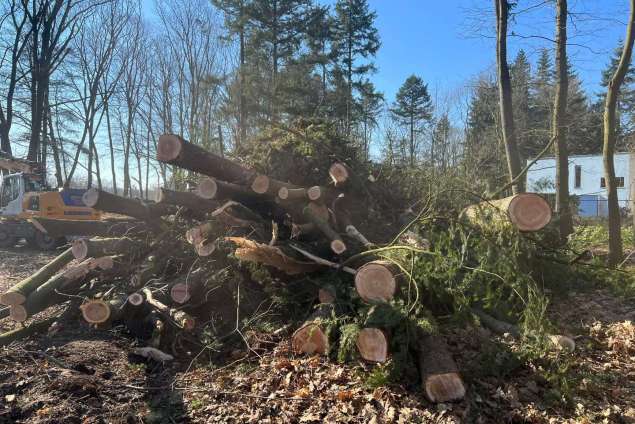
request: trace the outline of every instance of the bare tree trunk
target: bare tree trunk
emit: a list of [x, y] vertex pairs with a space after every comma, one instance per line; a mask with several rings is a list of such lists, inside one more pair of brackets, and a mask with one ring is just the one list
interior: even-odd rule
[[[507, 60], [507, 45], [506, 41], [509, 10], [509, 5], [507, 0], [494, 0], [496, 9], [497, 21], [497, 61], [498, 79], [500, 114], [503, 140], [505, 147], [510, 180], [513, 180], [521, 171], [520, 159], [518, 149], [514, 126], [511, 80]], [[514, 194], [525, 192], [524, 181], [519, 181], [511, 187]]]
[[622, 246], [620, 222], [620, 214], [615, 177], [614, 154], [616, 139], [616, 108], [620, 89], [623, 83], [630, 64], [635, 36], [634, 28], [635, 14], [635, 0], [630, 0], [630, 6], [631, 10], [627, 30], [626, 38], [618, 67], [609, 82], [604, 112], [603, 153], [606, 187], [608, 195], [609, 229], [609, 266], [616, 266], [622, 257]]
[[555, 96], [552, 129], [555, 142], [556, 170], [556, 210], [560, 218], [560, 238], [566, 241], [567, 236], [573, 233], [572, 213], [569, 198], [569, 183], [567, 133], [568, 118], [567, 113], [568, 83], [568, 62], [566, 49], [567, 37], [567, 19], [568, 15], [567, 0], [557, 0], [556, 35], [556, 65], [558, 77]]
[[118, 194], [115, 164], [115, 159], [113, 143], [112, 130], [110, 119], [109, 108], [109, 101], [105, 101], [104, 104], [106, 119], [108, 138], [109, 143], [110, 161], [112, 178], [113, 190], [114, 194]]

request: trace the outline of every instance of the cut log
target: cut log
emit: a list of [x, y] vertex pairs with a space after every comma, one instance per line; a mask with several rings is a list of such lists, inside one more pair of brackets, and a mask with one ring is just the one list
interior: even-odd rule
[[337, 163], [333, 163], [329, 169], [329, 175], [331, 179], [335, 186], [339, 188], [345, 186], [351, 176], [350, 168], [346, 165], [340, 162], [335, 162]]
[[157, 194], [157, 202], [161, 204], [165, 204], [185, 207], [193, 211], [204, 213], [210, 212], [218, 208], [219, 202], [202, 198], [195, 193], [175, 191], [164, 188], [160, 188]]
[[39, 217], [29, 219], [38, 229], [53, 238], [68, 236], [114, 236], [135, 235], [147, 231], [147, 227], [143, 222], [137, 221], [111, 220], [93, 221], [95, 220], [64, 220]]
[[329, 344], [328, 335], [326, 334], [325, 321], [331, 318], [334, 310], [333, 304], [320, 304], [315, 311], [299, 329], [295, 331], [292, 337], [292, 348], [294, 352], [299, 353], [327, 355], [329, 351]]
[[203, 290], [203, 278], [206, 276], [202, 269], [199, 268], [188, 275], [185, 281], [173, 284], [170, 290], [170, 296], [173, 301], [179, 304], [185, 304], [194, 298], [198, 298]]
[[318, 186], [313, 186], [308, 189], [306, 193], [309, 200], [313, 201], [324, 200], [324, 198], [326, 194], [326, 189], [322, 187]]
[[174, 210], [164, 205], [157, 204], [149, 205], [141, 202], [137, 200], [120, 196], [104, 191], [95, 188], [91, 188], [84, 193], [82, 197], [83, 201], [87, 206], [101, 211], [119, 214], [128, 216], [147, 221], [152, 221], [164, 215], [174, 214]]
[[178, 327], [187, 331], [193, 330], [195, 326], [195, 319], [185, 312], [177, 309], [171, 308], [157, 300], [153, 296], [152, 292], [148, 288], [144, 288], [143, 293], [146, 299], [146, 302], [154, 308], [160, 313], [170, 319]]
[[165, 134], [160, 136], [157, 147], [157, 159], [161, 162], [172, 164], [182, 168], [225, 181], [245, 186], [250, 186], [256, 176], [256, 172], [215, 154], [209, 152], [194, 144], [188, 142], [177, 135]]
[[29, 336], [37, 333], [45, 331], [54, 323], [57, 317], [52, 317], [41, 321], [35, 322], [25, 327], [18, 328], [14, 330], [4, 333], [0, 335], [0, 347], [5, 346], [9, 344], [14, 341], [23, 339]]
[[203, 257], [207, 257], [213, 254], [216, 250], [216, 245], [215, 240], [209, 241], [204, 240], [200, 242], [195, 246], [195, 248], [198, 255], [198, 256]]
[[394, 297], [398, 288], [400, 273], [397, 267], [392, 262], [381, 260], [366, 263], [356, 271], [355, 278], [355, 287], [357, 292], [362, 299], [367, 302], [388, 302]]
[[23, 305], [11, 305], [10, 317], [15, 321], [23, 322], [33, 315], [42, 311], [55, 304], [68, 300], [68, 297], [57, 294], [57, 291], [59, 291], [71, 294], [75, 294], [83, 283], [90, 279], [90, 276], [96, 274], [99, 267], [95, 259], [89, 259], [76, 266], [70, 268], [48, 280], [47, 282], [41, 285], [28, 296]]
[[265, 209], [270, 208], [270, 202], [267, 201], [266, 197], [258, 194], [249, 189], [239, 185], [225, 182], [220, 180], [209, 177], [205, 177], [199, 181], [196, 191], [196, 195], [204, 199], [213, 200], [232, 200], [245, 205], [250, 208], [263, 208]]
[[441, 403], [460, 400], [464, 397], [466, 392], [465, 387], [456, 365], [448, 349], [444, 338], [436, 335], [421, 335], [418, 339], [418, 353], [419, 369], [423, 387], [426, 397], [430, 402]]
[[298, 187], [292, 184], [283, 182], [269, 177], [265, 175], [259, 175], [252, 181], [251, 188], [255, 193], [265, 195], [277, 197], [281, 188], [293, 189], [297, 189]]
[[90, 324], [102, 324], [106, 322], [110, 319], [111, 315], [111, 305], [108, 303], [100, 299], [93, 299], [89, 300], [80, 306], [80, 309], [84, 320]]
[[320, 288], [318, 292], [318, 298], [320, 303], [326, 304], [330, 304], [335, 303], [336, 299], [336, 291], [334, 287], [330, 285], [327, 285], [327, 286]]
[[344, 242], [341, 238], [338, 233], [333, 230], [326, 220], [325, 220], [316, 213], [314, 207], [313, 209], [310, 205], [304, 208], [304, 215], [331, 241], [330, 246], [332, 251], [339, 255], [345, 252], [347, 248], [346, 244]]
[[533, 232], [541, 230], [551, 221], [552, 215], [551, 207], [546, 200], [537, 194], [533, 193], [521, 193], [507, 198], [482, 202], [468, 207], [461, 214], [474, 224], [486, 227], [496, 223], [510, 223], [516, 227], [519, 231], [528, 232]]
[[388, 339], [385, 333], [381, 329], [375, 328], [364, 328], [360, 330], [356, 342], [357, 349], [360, 355], [364, 360], [371, 362], [382, 363], [386, 361], [388, 357], [389, 348]]
[[284, 272], [289, 275], [295, 275], [317, 271], [321, 268], [318, 264], [300, 261], [289, 256], [277, 247], [259, 243], [242, 237], [226, 237], [225, 240], [230, 241], [238, 247], [235, 251], [235, 256], [240, 260], [258, 263], [274, 267]]
[[127, 302], [133, 306], [141, 306], [146, 301], [141, 293], [133, 293], [128, 296], [127, 301]]
[[283, 200], [306, 200], [308, 197], [308, 193], [306, 189], [302, 188], [298, 188], [294, 189], [285, 187], [281, 187], [278, 192], [278, 197]]
[[97, 257], [111, 255], [130, 254], [134, 252], [138, 252], [144, 250], [146, 244], [129, 238], [123, 238], [109, 238], [85, 239], [81, 239], [73, 241], [71, 249], [74, 257], [79, 260], [83, 260], [90, 257]]
[[71, 249], [69, 248], [62, 253], [31, 276], [21, 281], [15, 285], [6, 292], [0, 296], [0, 303], [7, 305], [19, 305], [24, 303], [28, 295], [38, 287], [43, 284], [56, 273], [69, 263], [74, 257]]

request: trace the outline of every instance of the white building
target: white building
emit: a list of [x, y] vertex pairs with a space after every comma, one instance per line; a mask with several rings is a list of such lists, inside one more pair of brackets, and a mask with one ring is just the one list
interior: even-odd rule
[[[578, 196], [580, 201], [579, 214], [583, 216], [605, 216], [607, 212], [607, 193], [605, 185], [603, 161], [602, 155], [574, 155], [569, 157], [569, 186], [570, 194]], [[527, 174], [527, 190], [540, 193], [555, 193], [556, 162], [554, 157], [547, 157], [539, 160], [531, 166]], [[618, 186], [617, 191], [620, 207], [630, 208], [629, 202], [631, 187], [635, 182], [635, 154], [629, 153], [616, 153], [614, 158], [616, 179]]]

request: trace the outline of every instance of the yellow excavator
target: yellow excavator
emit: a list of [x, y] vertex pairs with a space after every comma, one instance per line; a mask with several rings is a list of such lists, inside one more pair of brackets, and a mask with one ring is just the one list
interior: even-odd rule
[[85, 190], [71, 189], [51, 190], [47, 188], [45, 178], [37, 164], [17, 159], [0, 151], [0, 170], [9, 174], [2, 173], [0, 192], [0, 247], [7, 247], [12, 246], [21, 239], [25, 239], [30, 245], [45, 250], [50, 250], [55, 248], [65, 241], [65, 238], [52, 238], [37, 229], [28, 220], [34, 217], [44, 217], [52, 219], [91, 220], [101, 219], [99, 213], [93, 209], [85, 206], [81, 199]]

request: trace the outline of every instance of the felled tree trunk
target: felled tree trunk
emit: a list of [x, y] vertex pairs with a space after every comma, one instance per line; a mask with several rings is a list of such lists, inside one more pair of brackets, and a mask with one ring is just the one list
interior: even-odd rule
[[185, 312], [167, 306], [154, 298], [152, 293], [149, 289], [145, 288], [143, 292], [146, 302], [154, 308], [160, 313], [168, 318], [177, 325], [176, 326], [184, 330], [189, 331], [193, 330], [195, 326], [195, 319]]
[[383, 330], [376, 328], [363, 328], [359, 333], [356, 342], [357, 349], [361, 357], [365, 360], [371, 362], [382, 363], [387, 360], [389, 351], [389, 343], [387, 335]]
[[56, 273], [69, 263], [74, 257], [71, 249], [69, 248], [62, 253], [31, 276], [21, 281], [6, 292], [0, 297], [0, 303], [7, 305], [19, 305], [24, 303], [28, 295], [38, 287], [43, 284]]
[[361, 299], [367, 302], [388, 302], [394, 297], [398, 289], [401, 273], [397, 266], [389, 261], [381, 260], [377, 260], [365, 264], [358, 269], [355, 274], [355, 288]]
[[326, 332], [325, 321], [332, 317], [334, 310], [333, 304], [320, 304], [313, 314], [309, 317], [299, 329], [295, 331], [292, 337], [292, 348], [296, 353], [300, 353], [326, 355], [329, 351], [329, 343], [328, 336]]
[[157, 160], [161, 162], [172, 164], [182, 168], [225, 181], [249, 187], [256, 177], [256, 172], [215, 154], [209, 152], [196, 145], [189, 142], [176, 135], [170, 134], [165, 134], [159, 137], [157, 149]]
[[428, 400], [435, 403], [440, 403], [459, 400], [465, 396], [466, 390], [457, 366], [448, 350], [447, 345], [443, 337], [435, 335], [421, 335], [418, 339], [418, 344], [417, 348], [418, 352], [419, 368], [424, 392]]
[[462, 216], [468, 219], [471, 223], [485, 227], [500, 224], [512, 223], [519, 231], [530, 232], [538, 231], [542, 229], [551, 221], [552, 213], [550, 205], [539, 195], [532, 193], [522, 193], [502, 199], [482, 202], [468, 207], [462, 212]]
[[349, 180], [351, 176], [350, 168], [346, 165], [339, 162], [335, 162], [329, 169], [329, 175], [336, 188], [340, 188], [345, 186]]
[[158, 192], [156, 201], [161, 204], [165, 204], [185, 207], [193, 211], [205, 213], [210, 212], [217, 208], [219, 206], [219, 202], [212, 200], [204, 199], [200, 197], [195, 193], [175, 191], [164, 188], [160, 188]]
[[76, 266], [70, 268], [50, 279], [45, 283], [40, 286], [30, 294], [22, 305], [11, 305], [10, 317], [14, 320], [20, 322], [24, 322], [31, 316], [42, 311], [55, 304], [68, 300], [68, 297], [57, 294], [56, 291], [68, 292], [71, 294], [75, 294], [83, 283], [89, 279], [88, 276], [94, 271], [98, 269], [107, 269], [108, 265], [108, 261], [101, 261], [97, 259], [89, 259]]
[[251, 189], [256, 193], [261, 194], [265, 194], [269, 196], [274, 197], [278, 196], [279, 192], [282, 188], [291, 189], [297, 189], [298, 187], [292, 184], [280, 181], [272, 178], [265, 175], [258, 175], [253, 181], [251, 185]]
[[242, 186], [235, 184], [229, 183], [210, 177], [204, 177], [199, 182], [196, 191], [196, 195], [204, 199], [213, 200], [232, 200], [249, 205], [256, 203], [262, 203], [265, 199], [265, 198]]
[[98, 325], [102, 325], [107, 323], [111, 323], [118, 320], [121, 316], [124, 303], [123, 298], [116, 298], [106, 302], [101, 299], [92, 299], [79, 306], [84, 320], [90, 324]]
[[88, 206], [101, 211], [120, 214], [147, 221], [152, 221], [164, 215], [168, 215], [174, 212], [172, 208], [159, 204], [148, 205], [136, 200], [120, 196], [104, 191], [95, 188], [91, 188], [85, 192], [82, 198], [84, 203]]
[[144, 243], [128, 238], [104, 238], [75, 240], [72, 245], [72, 254], [76, 259], [81, 260], [91, 257], [98, 257], [110, 255], [131, 254], [144, 250], [146, 247]]
[[42, 331], [46, 331], [55, 321], [58, 317], [52, 317], [41, 321], [35, 322], [28, 326], [19, 328], [2, 334], [0, 336], [0, 347], [5, 346], [9, 344], [14, 341], [24, 339], [24, 338]]
[[56, 238], [66, 236], [121, 236], [138, 234], [147, 231], [147, 227], [143, 222], [137, 221], [109, 220], [96, 221], [68, 220], [50, 219], [48, 218], [39, 217], [29, 219], [34, 226], [51, 237]]
[[199, 268], [186, 276], [185, 281], [180, 281], [173, 284], [170, 289], [170, 296], [173, 301], [179, 304], [185, 304], [194, 298], [200, 297], [204, 287], [203, 279], [205, 278], [205, 274], [202, 269]]

